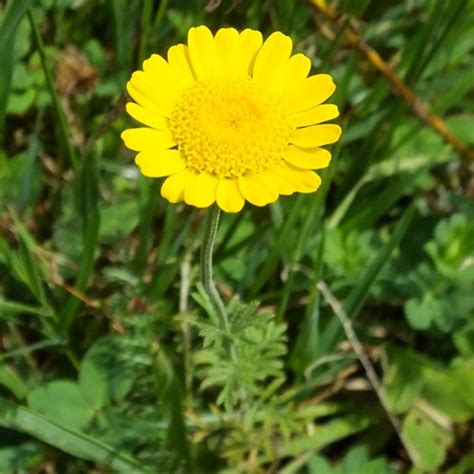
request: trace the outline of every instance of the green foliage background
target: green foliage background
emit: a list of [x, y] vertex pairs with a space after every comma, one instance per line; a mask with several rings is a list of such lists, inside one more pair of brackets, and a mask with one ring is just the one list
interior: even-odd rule
[[[305, 2], [293, 0], [244, 1], [12, 0], [0, 3], [0, 466], [0, 472], [219, 472], [346, 473], [442, 472], [461, 474], [474, 471], [472, 421], [474, 414], [474, 250], [473, 163], [462, 157], [421, 121], [365, 56], [345, 42], [345, 33], [352, 23], [415, 93], [469, 146], [474, 146], [474, 0], [332, 1], [342, 20], [334, 23]], [[333, 74], [338, 87], [334, 99], [342, 111], [343, 140], [333, 147], [332, 167], [322, 173], [324, 184], [318, 194], [284, 197], [266, 209], [247, 206], [241, 214], [222, 216], [215, 257], [216, 279], [232, 314], [232, 338], [239, 354], [237, 360], [226, 359], [225, 338], [199, 285], [198, 256], [204, 213], [182, 205], [170, 205], [159, 197], [160, 182], [141, 177], [118, 136], [131, 123], [123, 112], [125, 81], [147, 55], [184, 41], [189, 26], [258, 28], [266, 35], [278, 29], [292, 36], [296, 51], [310, 55], [315, 71]], [[401, 420], [402, 432], [413, 453], [411, 463], [330, 308], [315, 287], [323, 279], [342, 303], [382, 379], [392, 412]], [[69, 60], [78, 65], [68, 77], [57, 66]]]

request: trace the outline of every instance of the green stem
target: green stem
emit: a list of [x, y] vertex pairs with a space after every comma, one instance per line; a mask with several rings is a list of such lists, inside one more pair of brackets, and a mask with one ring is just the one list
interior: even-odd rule
[[224, 332], [228, 333], [230, 328], [226, 310], [223, 302], [218, 292], [213, 280], [213, 249], [219, 221], [220, 213], [220, 209], [214, 205], [209, 210], [206, 217], [205, 228], [201, 250], [201, 257], [200, 261], [201, 271], [201, 280], [205, 291], [212, 305], [218, 316], [221, 328]]

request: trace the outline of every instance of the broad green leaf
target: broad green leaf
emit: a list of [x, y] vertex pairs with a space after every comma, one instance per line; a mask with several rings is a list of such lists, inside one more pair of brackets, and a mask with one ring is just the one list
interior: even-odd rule
[[417, 298], [410, 299], [405, 305], [405, 314], [408, 322], [412, 328], [419, 330], [425, 330], [429, 328], [433, 320], [442, 311], [438, 301], [429, 294], [424, 294], [421, 299]]
[[87, 399], [90, 404], [96, 409], [101, 407], [113, 401], [119, 401], [123, 399], [131, 388], [134, 380], [134, 374], [132, 370], [121, 357], [123, 351], [120, 336], [106, 336], [96, 341], [92, 347], [88, 350], [81, 363], [79, 374], [79, 385], [82, 393]]
[[414, 454], [414, 461], [416, 466], [422, 469], [430, 472], [434, 471], [442, 465], [446, 458], [448, 448], [451, 442], [451, 435], [439, 426], [434, 423], [428, 416], [418, 409], [412, 408], [406, 417], [403, 423], [402, 432], [406, 440], [409, 444]]
[[80, 432], [63, 426], [57, 422], [48, 420], [45, 416], [27, 408], [0, 398], [0, 426], [30, 435], [56, 448], [79, 458], [95, 462], [109, 467], [116, 472], [136, 473], [151, 472], [126, 453], [118, 451], [99, 440]]
[[84, 428], [92, 418], [94, 414], [94, 406], [87, 399], [78, 384], [72, 381], [66, 380], [55, 380], [46, 384], [33, 389], [28, 395], [28, 405], [33, 409], [44, 415], [48, 418], [57, 422], [74, 430]]

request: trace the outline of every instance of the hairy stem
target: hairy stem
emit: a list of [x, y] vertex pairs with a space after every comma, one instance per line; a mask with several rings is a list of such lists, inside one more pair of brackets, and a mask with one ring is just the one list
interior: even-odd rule
[[213, 280], [213, 249], [219, 221], [220, 213], [220, 209], [215, 205], [210, 208], [206, 217], [205, 228], [201, 252], [201, 258], [200, 262], [201, 270], [201, 281], [208, 297], [215, 311], [219, 318], [220, 326], [223, 331], [227, 333], [230, 330], [227, 312]]

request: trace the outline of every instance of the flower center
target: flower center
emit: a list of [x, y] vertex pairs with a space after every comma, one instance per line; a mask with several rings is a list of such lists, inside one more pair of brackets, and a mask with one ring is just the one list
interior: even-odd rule
[[292, 129], [289, 124], [288, 114], [279, 98], [268, 93], [251, 79], [245, 80], [209, 81], [199, 81], [183, 93], [172, 112], [169, 123], [170, 129], [187, 163], [187, 168], [196, 173], [206, 172], [219, 177], [234, 178], [251, 174], [256, 174], [278, 164], [282, 158], [282, 153], [288, 143]]

